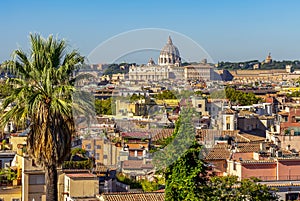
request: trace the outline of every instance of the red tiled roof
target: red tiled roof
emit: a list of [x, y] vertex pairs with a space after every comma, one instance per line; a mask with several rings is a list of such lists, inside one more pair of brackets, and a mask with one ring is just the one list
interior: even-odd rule
[[222, 113], [227, 114], [235, 114], [237, 112], [229, 108], [227, 109]]
[[208, 153], [206, 157], [204, 158], [207, 160], [214, 160], [223, 159], [225, 160], [229, 158], [230, 156], [230, 150], [229, 152], [230, 145], [226, 144], [216, 144]]
[[78, 174], [74, 173], [75, 174], [67, 174], [65, 175], [71, 178], [92, 178], [96, 177], [96, 175], [88, 173], [82, 173]]
[[259, 152], [260, 150], [260, 143], [238, 143], [237, 150], [237, 152]]
[[139, 193], [135, 193], [123, 192], [121, 193], [106, 193], [102, 195], [103, 200], [106, 201], [163, 201], [165, 200], [165, 196], [164, 192]]
[[174, 131], [174, 129], [156, 129], [158, 130], [153, 130], [152, 139], [154, 141], [158, 141], [158, 140], [167, 138], [171, 136], [172, 136], [172, 135]]
[[236, 141], [239, 142], [261, 142], [265, 140], [265, 139], [266, 138], [262, 137], [256, 135], [245, 133], [241, 133], [243, 134], [237, 134], [237, 138]]
[[123, 132], [122, 135], [122, 137], [133, 138], [150, 138], [150, 133], [146, 132]]
[[148, 163], [144, 164], [143, 160], [125, 160], [124, 162], [123, 160], [122, 168], [125, 169], [153, 169], [153, 167], [152, 163]]

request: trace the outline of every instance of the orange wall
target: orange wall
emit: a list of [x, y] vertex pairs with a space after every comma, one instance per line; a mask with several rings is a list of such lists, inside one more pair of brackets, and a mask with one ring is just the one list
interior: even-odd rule
[[256, 177], [260, 178], [260, 176], [262, 180], [276, 180], [276, 163], [271, 164], [267, 164], [263, 163], [264, 164], [243, 164], [242, 167], [242, 172], [241, 170], [242, 176], [241, 174], [242, 179], [245, 178]]
[[300, 159], [298, 160], [290, 160], [286, 159], [288, 160], [279, 160], [278, 168], [279, 178], [279, 179], [283, 180], [288, 179], [294, 179], [299, 180], [300, 178]]

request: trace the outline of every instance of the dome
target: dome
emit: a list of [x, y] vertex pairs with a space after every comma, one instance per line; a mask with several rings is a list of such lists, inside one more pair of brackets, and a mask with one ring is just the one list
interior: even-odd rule
[[152, 66], [156, 64], [155, 63], [153, 59], [151, 57], [147, 64], [148, 66]]
[[178, 48], [174, 45], [173, 44], [171, 37], [169, 36], [167, 44], [162, 48], [161, 53], [162, 54], [171, 54], [175, 56], [179, 56], [178, 57], [180, 56]]
[[174, 45], [173, 44], [171, 37], [169, 36], [167, 43], [162, 49], [160, 53], [159, 60], [158, 58], [158, 63], [160, 66], [169, 65], [173, 65], [180, 66], [181, 62], [180, 54], [178, 48]]

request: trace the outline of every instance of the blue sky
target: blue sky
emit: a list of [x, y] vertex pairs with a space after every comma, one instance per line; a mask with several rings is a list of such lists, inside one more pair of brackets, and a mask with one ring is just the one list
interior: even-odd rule
[[256, 59], [261, 60], [270, 52], [275, 60], [300, 60], [300, 1], [294, 0], [285, 1], [273, 0], [230, 0], [226, 1], [218, 0], [195, 1], [190, 0], [182, 1], [174, 0], [170, 1], [122, 0], [101, 1], [91, 0], [55, 0], [49, 1], [27, 0], [1, 0], [0, 5], [0, 62], [10, 58], [11, 52], [15, 49], [20, 47], [26, 51], [29, 47], [28, 36], [30, 32], [40, 33], [44, 36], [51, 34], [58, 35], [58, 37], [67, 39], [71, 47], [77, 49], [84, 55], [88, 55], [97, 45], [118, 34], [135, 29], [150, 28], [159, 28], [168, 29], [186, 35], [195, 41], [205, 49], [214, 61], [240, 61]]

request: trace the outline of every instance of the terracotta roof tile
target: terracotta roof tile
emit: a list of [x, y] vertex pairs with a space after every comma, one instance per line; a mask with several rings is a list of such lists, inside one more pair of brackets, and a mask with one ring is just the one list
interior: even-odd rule
[[260, 151], [260, 143], [238, 143], [237, 150], [237, 152], [256, 152]]
[[230, 153], [229, 149], [231, 146], [227, 144], [217, 144], [211, 149], [210, 149], [206, 157], [205, 158], [206, 160], [210, 160], [225, 159], [225, 160], [229, 158], [230, 157]]
[[67, 174], [65, 175], [71, 178], [96, 178], [96, 175], [88, 173], [80, 173], [78, 174], [75, 173], [71, 174]]
[[236, 112], [236, 111], [229, 108], [223, 111], [225, 112], [222, 113], [227, 114], [235, 114]]
[[172, 136], [172, 135], [174, 131], [174, 129], [156, 129], [154, 130], [155, 129], [149, 131], [152, 133], [152, 140], [154, 141], [158, 141], [158, 140], [167, 138], [171, 136]]
[[238, 116], [242, 117], [245, 116], [253, 115], [258, 116], [256, 113], [246, 110], [240, 110]]
[[122, 137], [131, 138], [150, 138], [150, 133], [148, 132], [123, 132], [122, 135]]
[[251, 134], [245, 133], [241, 133], [243, 134], [237, 134], [237, 138], [238, 140], [236, 141], [241, 142], [260, 142], [265, 140], [265, 138], [263, 137], [258, 136]]
[[153, 169], [153, 166], [151, 162], [150, 163], [148, 162], [144, 163], [143, 160], [125, 160], [124, 162], [123, 160], [122, 168], [125, 169]]
[[135, 193], [124, 192], [120, 193], [108, 193], [102, 194], [102, 197], [104, 201], [163, 201], [165, 200], [165, 196], [164, 192], [160, 192], [142, 193]]

